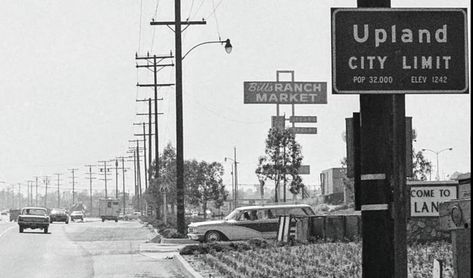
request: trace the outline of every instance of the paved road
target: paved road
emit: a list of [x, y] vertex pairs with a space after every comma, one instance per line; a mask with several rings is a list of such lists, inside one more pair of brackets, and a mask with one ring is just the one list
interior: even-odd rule
[[127, 277], [166, 277], [189, 278], [189, 275], [176, 260], [171, 257], [174, 253], [167, 250], [161, 249], [159, 245], [145, 242], [153, 237], [154, 233], [149, 229], [134, 221], [105, 222], [103, 223], [97, 219], [86, 219], [86, 222], [72, 222], [67, 225], [63, 223], [54, 223], [50, 225], [49, 233], [45, 234], [40, 230], [34, 230], [26, 229], [24, 233], [19, 234], [17, 223], [0, 222], [0, 277], [9, 278], [24, 277], [33, 278], [53, 278], [112, 277], [116, 278]]

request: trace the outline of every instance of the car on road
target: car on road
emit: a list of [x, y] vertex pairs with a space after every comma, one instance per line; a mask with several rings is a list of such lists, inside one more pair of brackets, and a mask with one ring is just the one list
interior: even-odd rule
[[139, 212], [135, 212], [137, 211], [131, 213], [127, 213], [124, 217], [125, 220], [134, 220], [138, 219], [141, 215], [141, 213]]
[[18, 217], [19, 233], [23, 233], [24, 229], [28, 228], [31, 229], [43, 229], [43, 232], [47, 234], [50, 222], [49, 214], [46, 208], [40, 207], [26, 207], [21, 209], [21, 213]]
[[210, 242], [214, 241], [229, 240], [245, 240], [257, 238], [272, 239], [277, 238], [279, 216], [289, 215], [294, 216], [306, 216], [315, 215], [314, 211], [310, 205], [300, 204], [292, 205], [280, 205], [248, 206], [237, 208], [222, 220], [196, 222], [189, 224], [188, 233], [188, 237], [193, 240]]
[[73, 221], [77, 219], [83, 221], [85, 217], [83, 212], [81, 211], [74, 211], [70, 214], [70, 218], [72, 222]]
[[21, 212], [21, 209], [10, 209], [9, 214], [9, 220], [10, 222], [15, 221], [17, 221], [17, 219]]
[[50, 219], [50, 223], [57, 222], [65, 222], [67, 225], [69, 222], [69, 216], [66, 211], [65, 209], [53, 208], [50, 213], [49, 215]]

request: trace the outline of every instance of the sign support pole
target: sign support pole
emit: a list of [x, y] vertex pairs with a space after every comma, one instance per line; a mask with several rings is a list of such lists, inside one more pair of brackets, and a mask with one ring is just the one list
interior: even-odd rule
[[[404, 94], [394, 95], [381, 95], [368, 94], [360, 96], [361, 131], [361, 170], [360, 175], [361, 185], [361, 208], [363, 228], [362, 230], [363, 244], [362, 256], [363, 278], [390, 277], [403, 278], [407, 277], [406, 212], [407, 193], [406, 189], [405, 148], [405, 98]], [[391, 6], [390, 0], [357, 0], [358, 8], [382, 7], [387, 8]]]

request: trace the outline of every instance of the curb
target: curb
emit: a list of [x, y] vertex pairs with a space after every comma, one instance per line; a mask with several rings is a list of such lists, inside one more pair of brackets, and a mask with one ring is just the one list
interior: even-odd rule
[[181, 265], [192, 277], [197, 278], [202, 278], [204, 277], [195, 270], [192, 267], [180, 254], [178, 254], [174, 256]]
[[165, 237], [161, 238], [161, 243], [172, 244], [198, 244], [199, 242], [185, 238], [163, 238]]

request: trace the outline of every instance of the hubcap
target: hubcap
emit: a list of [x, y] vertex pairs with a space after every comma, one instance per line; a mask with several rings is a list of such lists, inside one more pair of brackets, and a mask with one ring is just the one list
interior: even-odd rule
[[220, 240], [220, 235], [218, 233], [214, 232], [210, 232], [207, 237], [208, 241], [216, 241]]

